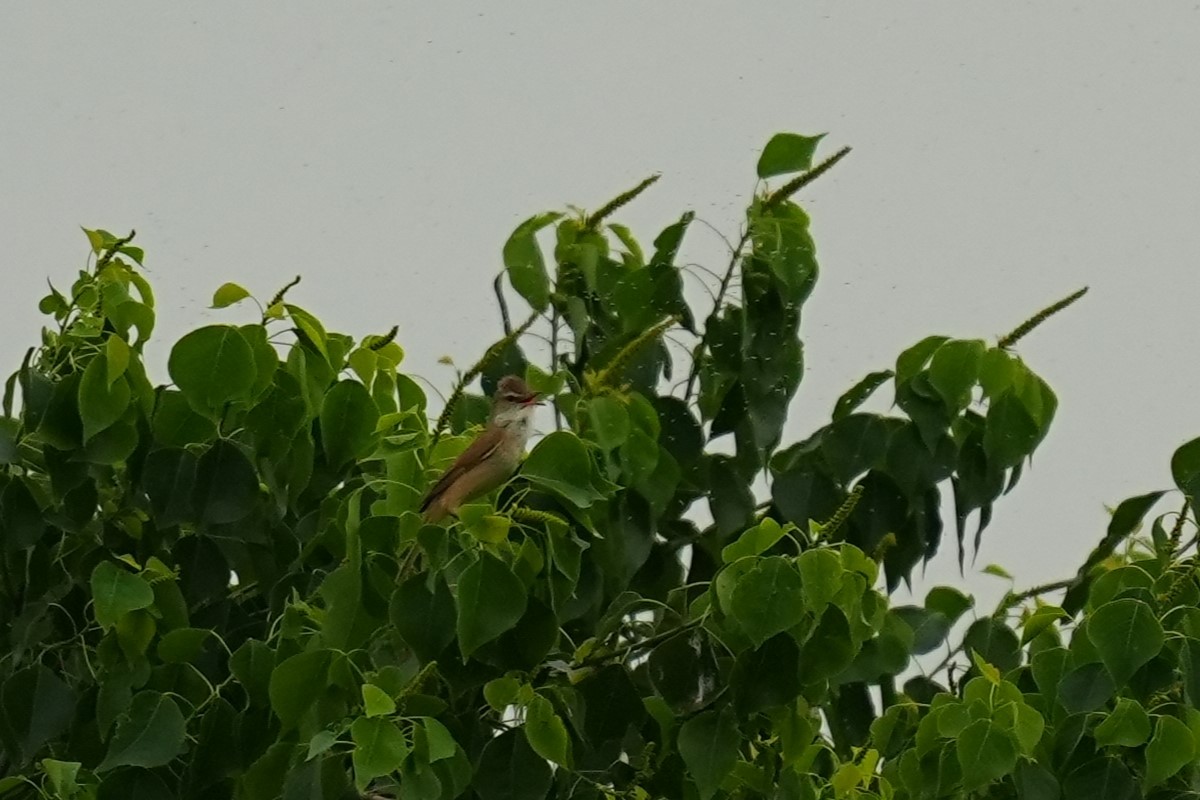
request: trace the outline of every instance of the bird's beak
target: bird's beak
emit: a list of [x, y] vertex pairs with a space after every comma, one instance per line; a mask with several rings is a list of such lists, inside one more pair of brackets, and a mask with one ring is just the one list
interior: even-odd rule
[[543, 405], [545, 402], [545, 395], [538, 393], [534, 393], [525, 401], [525, 405]]

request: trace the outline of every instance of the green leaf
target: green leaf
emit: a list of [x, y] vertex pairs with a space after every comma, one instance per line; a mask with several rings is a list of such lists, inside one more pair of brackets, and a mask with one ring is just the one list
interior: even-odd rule
[[701, 800], [708, 800], [715, 795], [725, 777], [730, 773], [737, 761], [740, 738], [732, 709], [727, 706], [722, 712], [707, 711], [689, 720], [681, 726], [678, 737], [678, 749], [688, 770], [688, 774], [696, 784]]
[[1137, 781], [1120, 759], [1113, 757], [1099, 757], [1081, 764], [1068, 775], [1064, 783], [1062, 796], [1070, 800], [1135, 800], [1142, 795]]
[[558, 220], [562, 215], [553, 211], [531, 217], [519, 225], [510, 236], [503, 248], [503, 261], [512, 287], [537, 311], [545, 311], [549, 303], [550, 282], [542, 252], [536, 238], [537, 232]]
[[216, 425], [212, 420], [195, 412], [181, 392], [166, 390], [159, 394], [152, 421], [152, 429], [155, 439], [161, 444], [171, 447], [185, 447], [189, 445], [205, 443], [215, 438], [217, 434]]
[[90, 581], [93, 598], [93, 609], [98, 623], [105, 629], [112, 627], [126, 613], [151, 606], [155, 600], [152, 586], [141, 576], [133, 574], [109, 561], [101, 561], [92, 571]]
[[1176, 449], [1171, 458], [1171, 466], [1172, 476], [1177, 487], [1187, 496], [1196, 501], [1200, 500], [1200, 438], [1196, 438], [1182, 445]]
[[647, 672], [652, 688], [676, 714], [686, 714], [701, 709], [712, 700], [714, 691], [720, 682], [720, 670], [706, 636], [698, 631], [677, 633], [651, 650], [647, 663]]
[[1142, 705], [1132, 698], [1119, 697], [1115, 707], [1093, 731], [1097, 744], [1104, 747], [1118, 746], [1127, 747], [1137, 747], [1144, 743], [1151, 735], [1151, 726], [1149, 717]]
[[107, 382], [110, 386], [124, 375], [129, 365], [131, 351], [126, 341], [118, 335], [110, 335], [106, 341], [105, 350], [106, 374]]
[[830, 426], [821, 440], [821, 453], [825, 458], [831, 477], [845, 484], [864, 472], [881, 464], [888, 448], [889, 440], [899, 424], [897, 420], [873, 414], [855, 413], [845, 417]]
[[521, 686], [520, 682], [514, 678], [506, 676], [490, 680], [483, 688], [484, 698], [493, 710], [503, 713], [511, 705], [516, 703]]
[[527, 603], [525, 586], [506, 564], [488, 553], [482, 553], [479, 559], [465, 570], [460, 577], [457, 590], [458, 617], [456, 626], [460, 649], [464, 658], [470, 656], [475, 650], [516, 626], [525, 612]]
[[20, 462], [19, 444], [22, 424], [21, 420], [7, 417], [0, 417], [0, 464], [15, 464]]
[[1164, 715], [1157, 718], [1154, 734], [1145, 750], [1146, 764], [1144, 785], [1146, 789], [1159, 785], [1176, 774], [1195, 757], [1196, 743], [1192, 733], [1186, 724], [1174, 717]]
[[935, 335], [927, 337], [904, 351], [898, 356], [895, 371], [895, 382], [898, 387], [912, 378], [922, 370], [933, 354], [944, 342], [948, 341], [948, 337]]
[[0, 797], [7, 794], [18, 787], [25, 786], [36, 786], [31, 779], [17, 775], [0, 778]]
[[594, 487], [592, 481], [592, 464], [585, 445], [574, 435], [564, 430], [548, 434], [534, 448], [522, 466], [521, 475], [534, 484], [552, 491], [579, 508], [587, 508], [604, 497]]
[[3, 683], [3, 690], [0, 694], [0, 741], [8, 752], [9, 757], [19, 762], [31, 760], [46, 743], [57, 738], [70, 728], [76, 713], [76, 696], [70, 687], [46, 666], [38, 664], [14, 673]]
[[1093, 662], [1081, 665], [1063, 675], [1058, 687], [1059, 702], [1071, 713], [1088, 713], [1103, 707], [1113, 695], [1115, 688], [1113, 680], [1102, 664]]
[[991, 398], [997, 397], [1007, 390], [1013, 383], [1018, 371], [1016, 358], [1002, 348], [994, 347], [986, 350], [980, 359], [979, 370], [979, 383], [986, 397]]
[[215, 309], [225, 308], [251, 296], [249, 292], [238, 284], [228, 282], [221, 285], [214, 293], [211, 307]]
[[107, 376], [108, 367], [105, 358], [94, 357], [85, 369], [79, 384], [79, 409], [83, 427], [83, 438], [85, 442], [120, 419], [128, 407], [131, 399], [131, 393], [128, 383], [123, 378], [119, 378], [110, 385]]
[[562, 766], [568, 766], [569, 742], [567, 731], [562, 719], [556, 714], [550, 701], [539, 695], [535, 695], [526, 708], [524, 731], [531, 747], [539, 756]]
[[171, 378], [196, 409], [210, 413], [220, 412], [225, 403], [247, 398], [257, 376], [257, 369], [252, 348], [238, 329], [227, 325], [214, 325], [200, 328], [187, 334], [176, 343], [169, 356], [168, 369]]
[[1042, 737], [1045, 727], [1045, 720], [1039, 712], [1025, 702], [1010, 702], [998, 708], [995, 713], [995, 722], [1013, 735], [1017, 741], [1022, 755], [1031, 755]]
[[426, 717], [423, 722], [429, 753], [430, 763], [454, 757], [458, 749], [458, 745], [446, 727], [437, 720], [431, 717]]
[[252, 704], [265, 706], [269, 704], [269, 684], [275, 664], [275, 653], [264, 642], [249, 638], [234, 652], [230, 661], [230, 670], [233, 675], [242, 685]]
[[185, 749], [186, 722], [178, 706], [171, 697], [154, 691], [143, 691], [135, 695], [127, 715], [120, 720], [103, 762], [95, 769], [100, 773], [121, 766], [152, 768], [168, 764]]
[[797, 562], [802, 579], [804, 596], [809, 610], [817, 616], [822, 613], [826, 605], [836, 597], [842, 587], [843, 566], [837, 553], [828, 548], [811, 548], [801, 553]]
[[259, 486], [258, 475], [253, 464], [238, 446], [229, 440], [221, 439], [214, 443], [200, 458], [196, 468], [195, 483], [192, 489], [192, 501], [202, 520], [210, 524], [232, 523], [243, 519], [252, 512], [259, 499]]
[[298, 330], [297, 337], [301, 342], [305, 343], [321, 356], [327, 366], [334, 366], [330, 360], [329, 341], [329, 336], [323, 326], [317, 318], [303, 308], [290, 304], [284, 304], [285, 309]]
[[[670, 458], [669, 454], [661, 454], [659, 446], [654, 437], [640, 429], [634, 428], [622, 446], [619, 455], [622, 470], [628, 478], [628, 482], [638, 487], [640, 492], [644, 486], [654, 487], [643, 495], [652, 500], [655, 495], [654, 489], [662, 487], [665, 481], [655, 479], [655, 471]], [[669, 489], [673, 494], [674, 486]]]
[[164, 663], [192, 663], [201, 653], [205, 643], [213, 632], [209, 629], [199, 628], [181, 628], [167, 632], [162, 636], [157, 647], [157, 654]]
[[1067, 617], [1066, 613], [1062, 608], [1055, 606], [1043, 606], [1036, 609], [1022, 624], [1021, 645], [1024, 646], [1050, 627], [1058, 620]]
[[870, 373], [848, 390], [837, 400], [832, 416], [832, 421], [837, 421], [849, 415], [871, 396], [877, 389], [893, 377], [895, 373], [891, 370], [883, 370]]
[[1019, 640], [1015, 632], [1002, 622], [989, 617], [974, 621], [964, 636], [964, 646], [977, 653], [987, 662], [994, 665], [1002, 671], [1006, 671], [1017, 666], [1020, 660]]
[[989, 564], [980, 571], [985, 574], [1001, 578], [1009, 581], [1013, 580], [1013, 576], [1006, 570], [1002, 567], [996, 564]]
[[326, 650], [316, 650], [291, 656], [277, 665], [271, 673], [268, 690], [272, 709], [285, 728], [293, 727], [324, 691], [327, 683], [332, 651]]
[[990, 402], [986, 418], [986, 427], [983, 439], [984, 451], [995, 466], [1003, 468], [1014, 467], [1033, 451], [1041, 432], [1039, 425], [1020, 398], [1010, 390]]
[[928, 610], [940, 613], [952, 624], [974, 605], [973, 598], [952, 587], [944, 586], [935, 586], [926, 595], [924, 605]]
[[102, 229], [90, 229], [82, 228], [83, 231], [87, 237], [94, 254], [98, 255], [113, 244], [117, 239], [109, 232]]
[[[912, 654], [917, 655], [928, 653], [940, 647], [945, 641], [953, 624], [941, 613], [916, 606], [898, 606], [890, 611], [904, 621], [913, 630]], [[995, 669], [988, 664], [988, 669]], [[978, 658], [978, 654], [972, 654]]]
[[590, 400], [588, 404], [588, 414], [591, 425], [590, 429], [596, 441], [604, 450], [608, 451], [620, 446], [627, 440], [630, 432], [630, 422], [629, 415], [623, 403], [614, 397], [607, 395], [603, 395]]
[[276, 741], [244, 771], [239, 781], [237, 796], [260, 798], [265, 797], [278, 798], [287, 780], [290, 763], [297, 749], [296, 743], [282, 741]]
[[805, 608], [802, 578], [795, 566], [786, 558], [774, 556], [763, 558], [748, 572], [738, 580], [731, 599], [731, 612], [748, 636], [758, 645], [777, 633], [787, 630], [797, 624], [804, 618]]
[[979, 340], [952, 340], [945, 343], [934, 352], [929, 367], [929, 382], [943, 399], [947, 407], [955, 410], [965, 408], [971, 399], [971, 391], [978, 377], [980, 360], [985, 350], [985, 344]]
[[1028, 760], [1023, 760], [1018, 764], [1014, 779], [1020, 800], [1058, 800], [1062, 797], [1059, 784], [1054, 774], [1034, 761]]
[[320, 730], [310, 739], [305, 761], [311, 760], [315, 757], [321, 755], [331, 749], [338, 740], [338, 736], [334, 731], [328, 730]]
[[500, 514], [479, 513], [470, 518], [466, 512], [468, 508], [484, 511], [490, 511], [491, 507], [484, 504], [462, 505], [459, 510], [459, 517], [470, 534], [480, 541], [485, 543], [496, 544], [507, 540], [513, 521], [508, 517]]
[[724, 547], [721, 554], [723, 563], [729, 564], [743, 557], [757, 555], [773, 547], [786, 533], [777, 521], [768, 517], [763, 519], [758, 525], [748, 529], [734, 542]]
[[62, 761], [50, 758], [46, 758], [41, 761], [42, 768], [48, 777], [55, 796], [59, 798], [68, 798], [74, 796], [80, 788], [77, 779], [78, 773], [82, 762], [74, 762]]
[[404, 735], [393, 721], [377, 718], [359, 718], [351, 725], [351, 736], [355, 744], [353, 762], [356, 786], [360, 792], [364, 791], [373, 779], [398, 771], [409, 751]]
[[483, 800], [543, 800], [551, 788], [553, 773], [549, 764], [532, 750], [525, 736], [518, 730], [510, 730], [489, 740], [484, 747], [479, 757], [471, 784], [476, 794]]
[[1163, 646], [1164, 636], [1162, 627], [1151, 608], [1144, 602], [1131, 598], [1123, 598], [1107, 603], [1095, 610], [1088, 622], [1087, 629], [1088, 638], [1095, 646], [1104, 664], [1116, 685], [1123, 687], [1136, 670], [1159, 653]]
[[361, 690], [365, 714], [369, 717], [388, 716], [396, 712], [396, 703], [388, 693], [373, 684], [367, 683], [362, 685]]
[[46, 528], [46, 523], [37, 501], [25, 480], [14, 477], [0, 493], [0, 542], [5, 550], [11, 551], [31, 546], [38, 542]]
[[808, 136], [792, 133], [776, 133], [768, 142], [761, 153], [757, 166], [758, 177], [763, 179], [782, 174], [805, 171], [811, 168], [814, 153], [818, 144], [825, 134]]
[[977, 789], [1012, 772], [1017, 763], [1018, 753], [1015, 741], [1007, 732], [989, 720], [981, 719], [973, 723], [963, 730], [957, 739], [957, 755], [963, 778], [964, 789]]
[[453, 599], [443, 579], [434, 577], [432, 588], [428, 586], [424, 575], [414, 575], [398, 587], [393, 594], [389, 607], [389, 617], [398, 634], [424, 664], [436, 659], [455, 637], [456, 612]]
[[320, 413], [322, 445], [331, 467], [336, 469], [353, 460], [360, 458], [368, 453], [375, 440], [375, 431], [379, 418], [379, 412], [366, 387], [356, 381], [344, 380], [333, 385], [326, 394]]
[[[783, 633], [770, 638], [759, 648], [744, 651], [738, 656], [733, 675], [729, 682], [733, 687], [735, 704], [741, 714], [749, 715], [765, 709], [784, 707], [793, 702], [803, 689], [800, 677], [800, 649], [793, 636]], [[716, 686], [721, 683], [714, 659], [711, 674], [703, 676], [708, 683], [706, 701], [711, 696]]]

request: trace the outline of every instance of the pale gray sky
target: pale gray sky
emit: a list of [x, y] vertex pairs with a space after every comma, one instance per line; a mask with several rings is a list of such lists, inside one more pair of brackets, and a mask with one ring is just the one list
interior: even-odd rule
[[[761, 146], [774, 131], [829, 132], [825, 153], [849, 143], [854, 153], [802, 196], [813, 219], [823, 272], [804, 322], [809, 368], [791, 425], [797, 436], [823, 423], [840, 391], [927, 333], [994, 337], [1080, 285], [1091, 285], [1089, 297], [1024, 342], [1019, 351], [1060, 393], [1060, 415], [1026, 479], [999, 507], [978, 562], [1008, 565], [1024, 585], [1068, 575], [1104, 531], [1104, 504], [1169, 483], [1168, 457], [1179, 443], [1200, 433], [1197, 306], [1200, 258], [1200, 13], [1194, 3], [712, 3], [162, 3], [7, 3], [0, 10], [0, 227], [4, 232], [5, 313], [0, 320], [0, 361], [6, 373], [38, 335], [37, 303], [48, 277], [67, 285], [86, 254], [79, 225], [138, 231], [159, 297], [158, 378], [171, 341], [197, 324], [240, 317], [205, 309], [218, 284], [234, 279], [266, 297], [297, 272], [305, 281], [291, 296], [337, 328], [360, 336], [399, 323], [409, 368], [446, 387], [453, 376], [435, 361], [444, 353], [468, 364], [499, 332], [490, 286], [504, 240], [520, 218], [569, 203], [593, 207], [657, 170], [664, 179], [622, 216], [646, 242], [686, 207], [728, 234], [736, 233]], [[716, 268], [723, 260], [720, 239], [694, 225], [687, 257]], [[957, 579], [948, 550], [930, 568], [930, 579]], [[994, 578], [974, 577], [969, 584], [991, 596], [1002, 588]]]

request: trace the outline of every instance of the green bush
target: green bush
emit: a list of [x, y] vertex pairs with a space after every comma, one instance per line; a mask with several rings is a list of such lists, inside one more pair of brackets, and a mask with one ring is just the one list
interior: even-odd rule
[[[1057, 407], [1054, 392], [1013, 350], [1020, 337], [1079, 295], [1050, 308], [995, 344], [933, 335], [901, 352], [893, 369], [872, 372], [838, 401], [829, 422], [798, 443], [781, 443], [788, 408], [804, 374], [799, 321], [819, 271], [807, 214], [791, 197], [848, 152], [812, 165], [819, 138], [779, 134], [763, 150], [757, 177], [784, 181], [755, 194], [710, 311], [687, 303], [677, 251], [694, 218], [686, 212], [646, 249], [611, 217], [653, 182], [652, 178], [592, 213], [539, 213], [520, 225], [502, 248], [508, 282], [532, 313], [513, 328], [500, 279], [496, 280], [507, 332], [459, 382], [435, 420], [392, 332], [355, 338], [331, 331], [282, 291], [263, 303], [256, 324], [202, 326], [170, 349], [168, 385], [154, 386], [142, 363], [157, 318], [139, 247], [101, 230], [87, 232], [95, 259], [66, 292], [52, 290], [39, 307], [53, 321], [4, 388], [0, 457], [0, 798], [512, 798], [1123, 797], [1192, 795], [1200, 777], [1200, 613], [1190, 506], [1139, 529], [1163, 491], [1120, 503], [1100, 544], [1074, 578], [1008, 596], [990, 613], [954, 587], [934, 587], [921, 605], [891, 606], [887, 595], [942, 546], [944, 500], [951, 498], [959, 563], [1048, 431]], [[554, 397], [555, 430], [536, 443], [515, 479], [444, 527], [421, 524], [421, 494], [476, 432], [498, 378], [515, 372]], [[1200, 489], [1200, 439], [1177, 450], [1171, 466], [1185, 497]], [[885, 384], [895, 391], [895, 414], [866, 413], [860, 406]], [[257, 300], [228, 283], [214, 294], [216, 308]], [[941, 664], [906, 681], [918, 656], [942, 652]], [[765, 474], [771, 498], [761, 503], [750, 487]], [[526, 357], [540, 341], [551, 343], [540, 367]], [[707, 505], [713, 523], [697, 525], [696, 505]], [[1058, 607], [1040, 597], [1066, 590]]]

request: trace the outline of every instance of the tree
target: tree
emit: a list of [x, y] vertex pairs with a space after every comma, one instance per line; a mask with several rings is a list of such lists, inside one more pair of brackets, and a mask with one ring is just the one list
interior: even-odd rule
[[[496, 282], [506, 333], [459, 381], [434, 419], [394, 336], [336, 334], [279, 290], [252, 325], [205, 325], [171, 347], [168, 385], [154, 386], [142, 363], [156, 314], [134, 238], [87, 230], [95, 260], [63, 294], [53, 289], [39, 307], [54, 320], [5, 387], [0, 433], [0, 740], [0, 797], [219, 798], [863, 797], [1125, 797], [1186, 792], [1198, 777], [1200, 627], [1191, 506], [1153, 518], [1148, 537], [1137, 532], [1164, 492], [1121, 502], [1101, 543], [1072, 579], [1010, 595], [990, 614], [954, 587], [933, 588], [922, 606], [891, 606], [887, 595], [942, 546], [944, 495], [951, 496], [958, 558], [983, 536], [995, 501], [1014, 488], [1057, 411], [1054, 392], [1014, 351], [1020, 338], [1079, 294], [1051, 307], [995, 344], [932, 335], [900, 353], [894, 368], [871, 373], [839, 399], [829, 422], [798, 443], [781, 443], [788, 407], [804, 375], [799, 319], [819, 272], [808, 217], [792, 197], [848, 152], [812, 165], [819, 138], [780, 133], [763, 150], [757, 177], [778, 183], [755, 194], [710, 309], [700, 312], [685, 300], [677, 252], [693, 218], [686, 212], [644, 250], [630, 230], [608, 220], [654, 182], [651, 178], [592, 213], [541, 213], [520, 224], [503, 247], [504, 274], [531, 314], [513, 328], [500, 276]], [[516, 372], [554, 397], [555, 423], [504, 489], [465, 508], [450, 527], [423, 525], [416, 510], [424, 488], [468, 442], [497, 379]], [[1171, 463], [1180, 492], [1193, 499], [1200, 484], [1200, 439], [1180, 447]], [[937, 668], [897, 685], [916, 656], [947, 650]], [[896, 412], [860, 411], [874, 391], [891, 384]], [[246, 289], [226, 283], [213, 296], [217, 308], [253, 300]], [[529, 361], [536, 324], [550, 342], [544, 367]], [[751, 484], [765, 473], [771, 498], [759, 503]], [[691, 509], [707, 503], [713, 522], [701, 527]], [[668, 345], [690, 334], [692, 346], [674, 354]], [[553, 232], [552, 272], [542, 247]], [[1065, 590], [1057, 607], [1040, 598]]]

